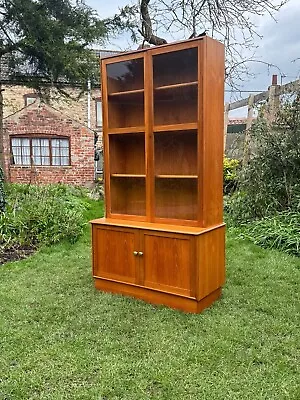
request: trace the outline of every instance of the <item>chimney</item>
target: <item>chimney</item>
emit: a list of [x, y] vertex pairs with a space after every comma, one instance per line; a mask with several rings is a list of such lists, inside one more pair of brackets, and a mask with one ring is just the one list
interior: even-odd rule
[[277, 85], [278, 84], [277, 81], [277, 75], [272, 75], [272, 85]]

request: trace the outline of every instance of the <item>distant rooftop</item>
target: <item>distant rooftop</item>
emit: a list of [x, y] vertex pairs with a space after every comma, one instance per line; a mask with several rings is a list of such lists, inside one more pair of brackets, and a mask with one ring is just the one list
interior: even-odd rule
[[[9, 59], [7, 55], [3, 56], [0, 60], [0, 79], [2, 83], [9, 83], [22, 84], [21, 80], [20, 82], [19, 82], [15, 80], [13, 82], [11, 78], [10, 79], [9, 70]], [[108, 50], [98, 49], [93, 49], [91, 50], [95, 52], [95, 55], [101, 59], [109, 56], [116, 55], [122, 53], [121, 51]], [[24, 64], [24, 68], [22, 67], [23, 70], [28, 70], [26, 66]], [[28, 73], [28, 76], [30, 76], [30, 73]]]
[[121, 51], [108, 50], [104, 50], [98, 49], [100, 50], [95, 49], [94, 51], [95, 51], [96, 56], [100, 58], [101, 59], [105, 57], [107, 57], [115, 55], [122, 53]]
[[228, 121], [228, 125], [240, 125], [245, 124], [246, 126], [247, 118], [245, 117], [237, 117], [235, 118], [229, 118]]

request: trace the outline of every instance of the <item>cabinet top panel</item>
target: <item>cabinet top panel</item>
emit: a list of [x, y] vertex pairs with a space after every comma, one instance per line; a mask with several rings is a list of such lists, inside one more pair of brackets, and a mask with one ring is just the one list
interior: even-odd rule
[[156, 53], [167, 52], [177, 50], [185, 49], [191, 47], [197, 47], [198, 43], [212, 41], [217, 42], [216, 40], [206, 36], [202, 37], [180, 41], [168, 43], [164, 45], [148, 47], [148, 48], [134, 50], [130, 51], [126, 51], [126, 52], [108, 56], [101, 59], [102, 61], [110, 63], [111, 62], [115, 62], [115, 60], [124, 58], [133, 57], [142, 57], [144, 52], [150, 52], [154, 54]]
[[186, 226], [174, 225], [154, 223], [144, 222], [140, 222], [128, 220], [121, 220], [109, 218], [101, 218], [90, 221], [91, 224], [96, 225], [117, 226], [121, 227], [134, 228], [148, 230], [160, 231], [165, 232], [186, 234], [195, 235], [199, 235], [204, 233], [221, 227], [226, 225], [223, 223], [219, 224], [205, 228]]

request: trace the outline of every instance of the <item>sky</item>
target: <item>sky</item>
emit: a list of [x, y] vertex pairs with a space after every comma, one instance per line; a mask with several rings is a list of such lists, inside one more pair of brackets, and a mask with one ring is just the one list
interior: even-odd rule
[[[257, 31], [263, 38], [256, 38], [256, 43], [257, 47], [255, 58], [270, 64], [276, 65], [276, 67], [269, 67], [265, 65], [257, 63], [249, 63], [250, 71], [256, 75], [247, 82], [241, 83], [242, 90], [260, 92], [266, 90], [271, 83], [272, 74], [278, 74], [278, 83], [287, 83], [300, 77], [300, 0], [289, 0], [287, 4], [275, 15], [276, 22], [269, 16], [264, 16], [257, 19], [258, 26]], [[108, 17], [117, 13], [119, 8], [129, 3], [134, 0], [112, 0], [106, 1], [90, 0], [86, 0], [86, 4], [97, 10], [101, 18]], [[105, 47], [112, 49], [122, 50], [132, 48], [136, 48], [136, 44], [132, 45], [129, 38], [125, 34], [111, 40]], [[240, 98], [248, 97], [249, 93], [245, 92], [240, 93], [226, 92], [226, 101], [233, 101]], [[240, 111], [244, 116], [245, 110], [241, 110], [234, 113], [236, 116]], [[297, 57], [299, 60], [293, 62]]]

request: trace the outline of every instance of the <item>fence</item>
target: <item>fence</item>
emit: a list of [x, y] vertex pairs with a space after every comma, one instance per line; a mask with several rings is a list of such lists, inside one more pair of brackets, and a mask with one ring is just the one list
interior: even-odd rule
[[249, 139], [247, 133], [254, 119], [254, 109], [257, 104], [264, 102], [266, 103], [266, 114], [269, 120], [273, 120], [280, 103], [280, 96], [298, 91], [300, 90], [300, 79], [283, 85], [277, 85], [277, 75], [273, 75], [272, 80], [272, 85], [266, 91], [255, 94], [250, 94], [249, 97], [230, 103], [225, 103], [224, 118], [224, 151], [228, 150], [227, 146], [227, 140], [228, 126], [230, 125], [229, 114], [230, 111], [247, 106], [247, 117], [245, 120], [245, 132], [244, 136], [242, 154], [243, 152], [243, 162], [247, 162], [247, 150]]

